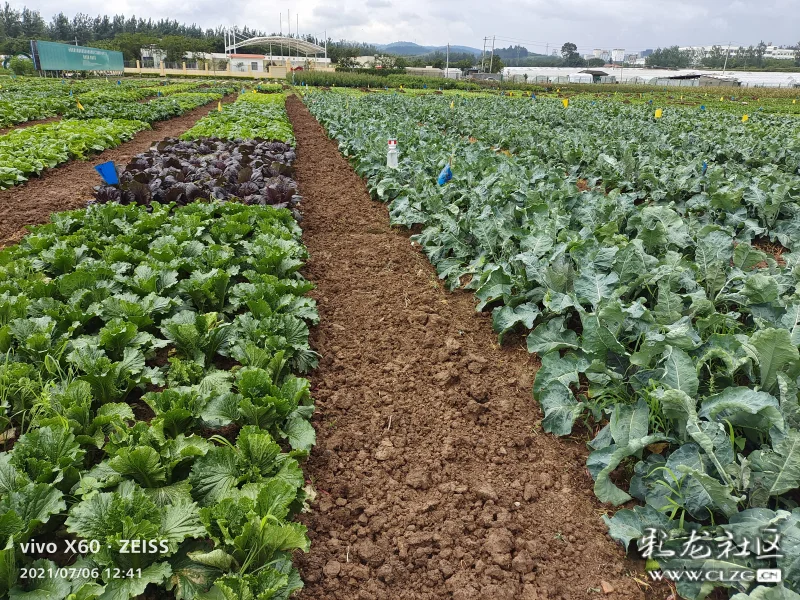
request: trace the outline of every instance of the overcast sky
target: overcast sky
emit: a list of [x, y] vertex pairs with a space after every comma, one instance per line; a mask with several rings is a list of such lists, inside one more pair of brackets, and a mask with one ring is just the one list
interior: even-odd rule
[[[761, 40], [779, 45], [798, 43], [800, 36], [800, 0], [665, 0], [659, 3], [630, 0], [306, 0], [273, 3], [248, 0], [195, 0], [189, 1], [157, 0], [40, 0], [27, 5], [38, 10], [47, 21], [60, 10], [71, 17], [79, 11], [92, 15], [121, 13], [140, 17], [171, 18], [205, 27], [221, 25], [245, 25], [266, 30], [279, 30], [279, 13], [283, 18], [283, 31], [287, 32], [286, 11], [291, 10], [291, 29], [295, 31], [297, 15], [301, 33], [323, 34], [326, 29], [329, 37], [379, 43], [411, 41], [424, 45], [454, 44], [481, 47], [485, 36], [497, 35], [496, 45], [504, 47], [517, 42], [536, 52], [543, 52], [567, 41], [575, 42], [583, 54], [597, 48], [622, 48], [632, 51], [668, 45], [699, 45], [732, 43], [743, 45], [757, 44]], [[10, 5], [21, 8], [24, 3], [12, 0]]]

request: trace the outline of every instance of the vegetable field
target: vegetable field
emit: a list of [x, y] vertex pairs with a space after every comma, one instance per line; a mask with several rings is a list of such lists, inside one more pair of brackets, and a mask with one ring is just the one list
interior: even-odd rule
[[[433, 91], [420, 78], [415, 90], [323, 90], [262, 83], [241, 91], [217, 82], [2, 80], [0, 98], [0, 220], [0, 373], [0, 596], [18, 600], [478, 599], [565, 600], [574, 598], [800, 600], [800, 198], [800, 125], [789, 96], [765, 94], [763, 111], [736, 97], [676, 99], [663, 92], [552, 90], [501, 95], [494, 89]], [[395, 77], [304, 73], [312, 84], [360, 86]], [[693, 579], [683, 573], [779, 571], [780, 579]], [[118, 182], [100, 183], [93, 165], [116, 161]], [[387, 168], [388, 139], [397, 139], [399, 166]], [[780, 550], [765, 552], [765, 531]]]
[[[392, 223], [423, 228], [411, 239], [420, 245], [450, 288], [463, 287], [475, 291], [479, 310], [489, 311], [500, 339], [515, 331], [527, 334], [527, 350], [542, 357], [532, 394], [544, 409], [544, 430], [557, 435], [590, 433], [588, 464], [599, 500], [617, 506], [635, 499], [637, 503], [605, 519], [611, 535], [626, 548], [655, 526], [667, 532], [663, 550], [679, 550], [690, 536], [701, 536], [707, 545], [772, 527], [782, 536], [784, 555], [761, 564], [782, 570], [784, 582], [779, 588], [755, 590], [749, 583], [724, 584], [751, 597], [793, 597], [800, 588], [800, 510], [796, 509], [800, 482], [798, 311], [796, 260], [800, 190], [800, 123], [795, 118], [760, 115], [745, 119], [728, 113], [669, 108], [656, 116], [652, 107], [578, 100], [409, 98], [401, 95], [370, 94], [359, 97], [311, 92], [305, 102], [367, 182], [375, 198], [388, 202]], [[657, 560], [662, 570], [711, 567], [705, 559], [674, 554]], [[677, 591], [686, 598], [704, 598], [715, 585], [679, 581]], [[397, 138], [402, 157], [397, 171], [385, 168], [385, 139]], [[728, 567], [756, 566], [754, 553], [728, 559]], [[451, 160], [454, 179], [438, 187], [436, 175]]]

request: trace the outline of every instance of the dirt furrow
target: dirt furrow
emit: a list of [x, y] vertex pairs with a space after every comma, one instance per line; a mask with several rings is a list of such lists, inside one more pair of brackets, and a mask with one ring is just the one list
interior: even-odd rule
[[[151, 130], [145, 130], [136, 134], [133, 139], [116, 147], [91, 156], [86, 160], [73, 160], [42, 173], [39, 177], [33, 176], [25, 183], [0, 192], [0, 248], [17, 242], [27, 233], [26, 226], [46, 223], [52, 213], [83, 207], [92, 197], [93, 188], [101, 182], [93, 166], [110, 159], [123, 166], [134, 156], [149, 149], [155, 143], [167, 137], [177, 137], [191, 127], [217, 105], [215, 101], [170, 120], [154, 123]], [[236, 93], [223, 98], [223, 103], [236, 101]]]
[[540, 430], [541, 415], [530, 393], [536, 363], [522, 346], [499, 348], [488, 317], [475, 313], [472, 294], [445, 292], [426, 257], [412, 247], [406, 234], [390, 228], [386, 206], [370, 200], [366, 187], [298, 98], [290, 97], [287, 106], [298, 144], [297, 179], [302, 197], [304, 239], [311, 256], [304, 273], [315, 283], [322, 323], [312, 333], [314, 347], [323, 357], [311, 379], [318, 409], [315, 418], [318, 441], [306, 469], [318, 493], [312, 511], [303, 516], [312, 540], [311, 552], [299, 559], [306, 586], [302, 599], [419, 600], [444, 599], [542, 600], [598, 598], [629, 599], [644, 597], [631, 575], [641, 566], [625, 559], [623, 551], [606, 536], [585, 464], [584, 444], [558, 439]]
[[61, 120], [62, 116], [55, 116], [51, 117], [23, 122], [12, 125], [6, 128], [0, 128], [0, 136], [5, 135], [14, 131], [17, 130], [25, 129], [32, 126], [50, 123]]

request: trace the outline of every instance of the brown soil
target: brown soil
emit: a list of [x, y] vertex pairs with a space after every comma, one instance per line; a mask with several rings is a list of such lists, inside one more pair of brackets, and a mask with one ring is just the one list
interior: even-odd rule
[[61, 116], [53, 116], [45, 119], [33, 120], [12, 125], [6, 128], [0, 128], [0, 136], [4, 135], [13, 131], [27, 128], [36, 125], [44, 124], [57, 121], [61, 119]]
[[585, 464], [585, 446], [541, 432], [541, 414], [530, 394], [536, 362], [517, 338], [513, 347], [498, 348], [488, 317], [475, 312], [471, 293], [446, 293], [429, 262], [402, 234], [390, 228], [386, 206], [370, 200], [367, 189], [298, 98], [291, 96], [286, 104], [298, 144], [296, 175], [302, 197], [304, 239], [311, 256], [304, 272], [315, 284], [322, 322], [312, 332], [312, 344], [323, 356], [311, 382], [318, 409], [314, 419], [318, 442], [305, 469], [318, 494], [310, 512], [302, 516], [312, 539], [311, 552], [298, 558], [306, 587], [300, 599], [394, 600], [473, 599], [511, 600], [636, 599], [644, 597], [632, 577], [639, 569], [607, 535], [600, 516], [605, 510], [595, 499]]
[[[52, 213], [84, 207], [92, 197], [93, 187], [102, 183], [93, 166], [111, 159], [124, 166], [134, 155], [146, 151], [155, 143], [166, 137], [176, 137], [186, 131], [198, 120], [209, 112], [209, 106], [205, 105], [173, 119], [155, 123], [152, 130], [141, 131], [131, 140], [117, 147], [92, 156], [86, 161], [75, 160], [46, 171], [39, 177], [33, 177], [25, 183], [0, 192], [0, 247], [18, 242], [27, 232], [24, 227], [48, 222]], [[235, 94], [222, 99], [223, 103], [233, 102], [236, 98]]]
[[[773, 256], [779, 266], [786, 266], [786, 260], [781, 255], [788, 250], [778, 242], [772, 242], [765, 238], [757, 238], [752, 241], [752, 246], [760, 250]], [[755, 266], [757, 268], [766, 268], [768, 265], [763, 261]]]

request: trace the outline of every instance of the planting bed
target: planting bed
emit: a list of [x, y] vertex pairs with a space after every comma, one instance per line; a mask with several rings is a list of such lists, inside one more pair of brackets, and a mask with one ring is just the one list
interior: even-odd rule
[[[302, 507], [304, 479], [298, 463], [314, 443], [314, 431], [307, 421], [313, 411], [307, 381], [291, 374], [311, 369], [317, 361], [307, 344], [307, 322], [317, 322], [313, 301], [303, 297], [311, 286], [296, 274], [306, 254], [289, 211], [231, 203], [196, 203], [180, 208], [107, 205], [61, 214], [0, 255], [3, 320], [0, 348], [6, 357], [0, 365], [4, 427], [8, 452], [0, 454], [0, 510], [9, 544], [0, 551], [0, 593], [22, 598], [47, 591], [47, 598], [129, 598], [142, 594], [149, 585], [188, 600], [213, 586], [218, 598], [241, 598], [269, 593], [281, 599], [303, 584], [291, 566], [290, 551], [308, 548], [304, 527], [286, 520]], [[90, 550], [51, 552], [22, 549], [32, 539], [59, 540], [67, 536], [98, 545]], [[126, 540], [148, 539], [157, 549], [132, 553]], [[17, 564], [21, 549], [27, 559]]]
[[247, 204], [266, 204], [281, 208], [291, 207], [297, 188], [290, 177], [295, 156], [293, 148], [284, 142], [231, 141], [209, 138], [193, 141], [182, 141], [172, 138], [161, 142], [148, 152], [137, 155], [120, 175], [120, 184], [116, 186], [99, 186], [94, 196], [97, 202], [115, 201], [125, 204], [134, 203], [148, 205], [152, 202], [175, 202], [182, 205], [200, 198], [227, 199], [234, 197]]

